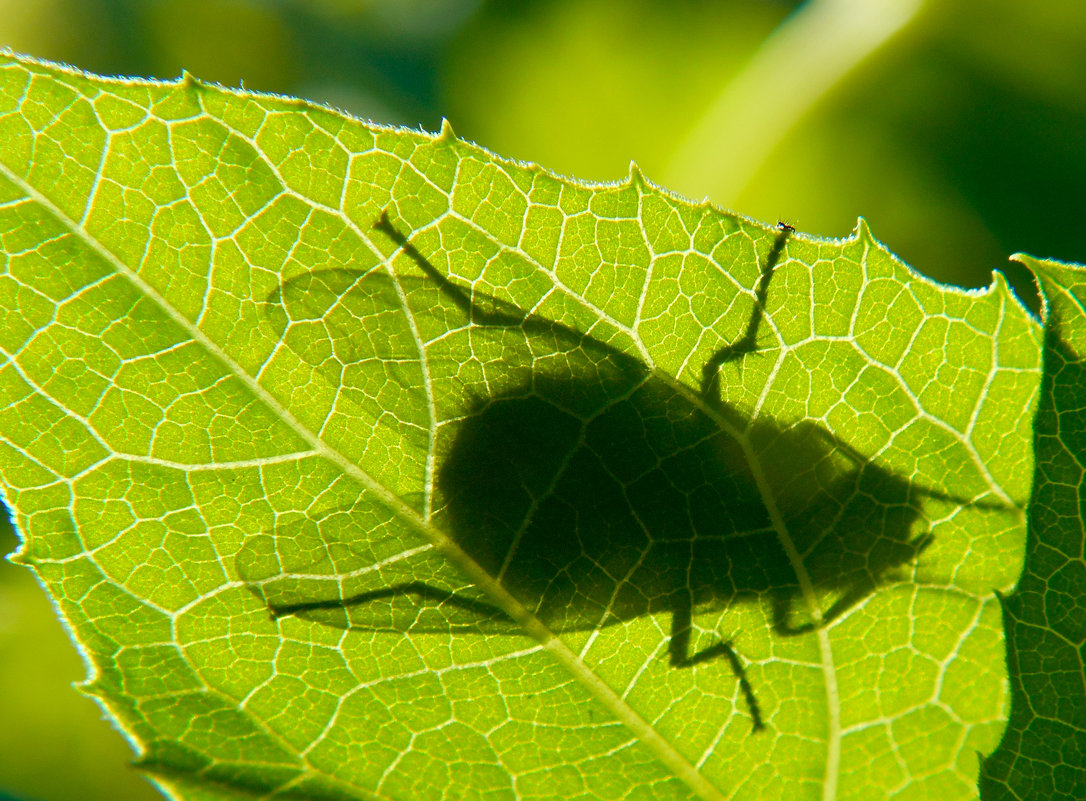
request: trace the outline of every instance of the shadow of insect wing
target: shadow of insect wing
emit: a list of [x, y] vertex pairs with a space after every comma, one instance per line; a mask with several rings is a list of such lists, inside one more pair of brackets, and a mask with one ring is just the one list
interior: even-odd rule
[[306, 273], [285, 282], [264, 303], [265, 318], [280, 344], [261, 380], [286, 401], [287, 407], [326, 442], [402, 498], [418, 495], [424, 483], [430, 442], [431, 416], [424, 380], [422, 353], [413, 321], [408, 314], [400, 289], [390, 276], [378, 269], [366, 272], [338, 269]]
[[[433, 427], [425, 373], [425, 349], [400, 283], [383, 270], [360, 271], [337, 269], [310, 272], [285, 281], [263, 304], [264, 320], [279, 344], [260, 376], [262, 381], [323, 442], [423, 516]], [[354, 596], [424, 579], [439, 591], [469, 599], [478, 592], [464, 581], [425, 537], [398, 524], [386, 501], [348, 477], [307, 462], [299, 468], [300, 482], [313, 472], [329, 473], [326, 480], [315, 479], [316, 488], [280, 500], [274, 528], [248, 538], [236, 562], [241, 577], [275, 615], [296, 612], [331, 625], [405, 629], [416, 623], [419, 611], [433, 611], [429, 596], [424, 604], [394, 601], [350, 606], [346, 601]], [[448, 607], [463, 624], [466, 613], [455, 601]]]
[[[618, 359], [638, 377], [646, 375], [643, 366], [561, 325], [532, 319], [508, 302], [478, 291], [466, 302], [460, 286], [412, 273], [407, 268], [394, 277], [383, 270], [357, 271], [338, 269], [311, 272], [288, 280], [265, 300], [265, 314], [283, 353], [273, 358], [265, 382], [283, 374], [286, 386], [301, 385], [304, 396], [292, 407], [322, 439], [426, 516], [429, 509], [431, 449], [441, 449], [433, 440], [450, 439], [475, 399], [511, 387], [531, 386], [534, 375], [585, 368], [591, 375], [579, 391], [563, 396], [566, 406], [595, 409], [605, 402], [599, 370], [614, 373], [607, 360]], [[445, 631], [468, 628], [515, 633], [519, 630], [505, 614], [484, 603], [477, 589], [467, 585], [430, 544], [410, 542], [412, 534], [388, 528], [362, 493], [353, 508], [337, 509], [334, 524], [329, 512], [314, 508], [276, 525], [273, 531], [251, 537], [238, 559], [239, 573], [275, 615], [293, 614], [331, 625], [379, 629]]]

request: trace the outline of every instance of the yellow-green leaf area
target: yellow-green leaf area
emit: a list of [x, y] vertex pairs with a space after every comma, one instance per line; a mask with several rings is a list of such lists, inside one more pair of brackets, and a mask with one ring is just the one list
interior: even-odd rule
[[314, 203], [333, 208], [338, 207], [342, 194], [348, 154], [329, 133], [294, 115], [282, 114], [282, 120], [271, 118], [256, 137], [256, 146], [266, 155], [289, 189]]

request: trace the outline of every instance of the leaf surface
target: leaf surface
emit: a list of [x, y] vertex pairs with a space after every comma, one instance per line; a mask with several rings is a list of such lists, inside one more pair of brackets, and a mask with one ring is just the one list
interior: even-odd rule
[[26, 540], [19, 559], [37, 572], [92, 666], [86, 691], [100, 701], [140, 750], [140, 763], [175, 797], [422, 798], [873, 798], [899, 791], [951, 799], [975, 796], [978, 757], [997, 745], [1007, 712], [1004, 642], [996, 590], [1010, 591], [1021, 569], [1032, 465], [1031, 420], [1039, 376], [1040, 331], [998, 278], [981, 294], [930, 284], [892, 257], [861, 223], [849, 240], [818, 241], [666, 195], [634, 171], [624, 185], [588, 186], [498, 158], [455, 137], [373, 127], [293, 100], [229, 92], [186, 78], [174, 84], [109, 81], [10, 58], [0, 66], [0, 239], [3, 243], [0, 467], [5, 497]]
[[1035, 426], [1036, 471], [1030, 508], [1027, 553], [1023, 574], [1014, 591], [1004, 602], [1011, 672], [1012, 712], [1001, 747], [985, 761], [980, 778], [983, 799], [1036, 799], [1086, 796], [1086, 614], [1086, 560], [1082, 510], [1086, 494], [1082, 454], [1086, 452], [1086, 423], [1081, 406], [1086, 379], [1086, 271], [1080, 266], [1019, 256], [1037, 277], [1046, 301], [1043, 386]]

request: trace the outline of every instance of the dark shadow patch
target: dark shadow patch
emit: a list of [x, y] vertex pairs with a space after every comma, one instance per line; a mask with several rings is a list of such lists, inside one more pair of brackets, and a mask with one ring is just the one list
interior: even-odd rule
[[[519, 331], [527, 340], [545, 342], [547, 359], [516, 366], [518, 380], [497, 393], [472, 400], [437, 468], [435, 521], [460, 549], [553, 631], [589, 630], [656, 613], [671, 614], [669, 660], [675, 667], [692, 667], [723, 656], [738, 679], [756, 731], [764, 726], [762, 711], [737, 653], [723, 640], [691, 654], [692, 616], [746, 602], [768, 604], [777, 635], [798, 636], [838, 617], [915, 559], [932, 539], [922, 528], [921, 498], [938, 496], [871, 462], [813, 422], [749, 421], [719, 397], [719, 368], [755, 352], [769, 284], [791, 231], [781, 229], [761, 270], [751, 315], [742, 336], [716, 353], [704, 367], [701, 391], [693, 391], [651, 370], [631, 356], [560, 323], [527, 314], [505, 302], [468, 291], [446, 277], [383, 216], [377, 225], [470, 320], [475, 333]], [[441, 626], [443, 608], [478, 632], [511, 632], [515, 624], [488, 602], [413, 580], [345, 597], [265, 599], [274, 615], [298, 615], [334, 625], [355, 626], [353, 611], [381, 603], [396, 606], [394, 629], [464, 631], [464, 626]], [[829, 607], [812, 616], [809, 598], [828, 599]]]

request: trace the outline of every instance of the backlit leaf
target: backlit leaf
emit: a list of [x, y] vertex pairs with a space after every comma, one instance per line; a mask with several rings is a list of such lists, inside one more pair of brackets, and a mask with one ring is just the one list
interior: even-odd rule
[[1031, 418], [1039, 381], [1040, 331], [998, 277], [984, 293], [933, 285], [890, 256], [861, 222], [849, 240], [822, 241], [669, 196], [633, 171], [623, 185], [587, 185], [500, 158], [454, 137], [375, 127], [292, 100], [225, 91], [187, 79], [171, 84], [110, 81], [11, 58], [0, 64], [0, 349], [0, 480], [25, 542], [19, 560], [38, 574], [92, 665], [86, 688], [122, 726], [157, 782], [178, 798], [839, 798], [975, 796], [979, 756], [996, 748], [1008, 711], [1005, 647], [997, 591], [1010, 592], [1021, 570], [1033, 463]]

